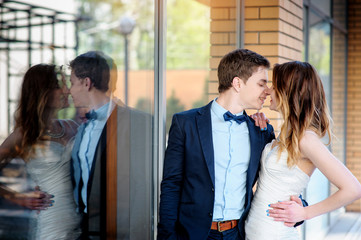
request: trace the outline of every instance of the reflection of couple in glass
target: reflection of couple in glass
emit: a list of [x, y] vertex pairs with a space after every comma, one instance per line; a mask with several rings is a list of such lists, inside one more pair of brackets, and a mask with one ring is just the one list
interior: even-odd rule
[[[99, 194], [92, 198], [89, 192], [100, 194], [99, 189], [93, 190], [101, 185], [93, 177], [95, 170], [95, 162], [105, 161], [104, 147], [107, 143], [98, 139], [104, 139], [104, 127], [115, 105], [109, 98], [108, 90], [111, 77], [111, 69], [115, 66], [109, 57], [100, 52], [91, 51], [81, 55], [70, 62], [71, 74], [71, 86], [69, 90], [65, 81], [64, 74], [60, 74], [54, 65], [39, 64], [30, 68], [24, 76], [19, 105], [16, 114], [16, 124], [14, 130], [0, 147], [0, 159], [2, 167], [9, 163], [12, 158], [21, 157], [25, 161], [28, 174], [37, 186], [37, 190], [29, 193], [19, 193], [1, 185], [1, 195], [13, 202], [31, 209], [38, 210], [37, 223], [33, 237], [37, 239], [75, 239], [86, 236], [89, 232], [89, 214], [91, 210], [94, 218], [99, 217], [100, 211], [98, 204], [91, 204], [89, 199], [100, 198]], [[68, 99], [69, 92], [72, 95], [75, 107], [92, 111], [84, 116], [92, 119], [85, 120], [80, 126], [73, 120], [61, 120], [56, 118], [58, 111], [69, 106]], [[94, 234], [99, 235], [99, 228], [95, 227]]]
[[[276, 65], [273, 70], [273, 88], [267, 87], [269, 63], [267, 59], [257, 53], [244, 49], [237, 49], [225, 55], [218, 65], [219, 96], [204, 107], [175, 114], [172, 120], [164, 162], [163, 178], [161, 186], [160, 208], [158, 228], [158, 239], [205, 239], [249, 240], [280, 239], [299, 239], [298, 232], [294, 225], [343, 206], [361, 197], [361, 185], [348, 169], [332, 155], [320, 139], [330, 133], [330, 123], [325, 96], [321, 81], [314, 68], [309, 63], [293, 62]], [[340, 190], [321, 202], [304, 207], [299, 197], [316, 167]], [[263, 122], [261, 129], [257, 126], [260, 115], [252, 116], [258, 120], [251, 119], [245, 112], [246, 109], [261, 109], [268, 95], [271, 96], [270, 110], [279, 111], [284, 121], [279, 136], [276, 141], [272, 126]], [[257, 188], [253, 198], [253, 187], [258, 179]]]

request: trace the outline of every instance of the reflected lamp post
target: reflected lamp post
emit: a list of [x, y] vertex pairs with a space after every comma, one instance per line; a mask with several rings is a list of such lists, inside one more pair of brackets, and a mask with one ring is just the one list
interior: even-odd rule
[[129, 69], [128, 62], [128, 34], [129, 36], [132, 32], [135, 26], [135, 21], [132, 17], [128, 16], [123, 16], [119, 21], [119, 25], [118, 32], [124, 36], [124, 43], [125, 41], [124, 51], [125, 55], [124, 58], [125, 70], [124, 68], [125, 73], [124, 77], [125, 83], [124, 88], [125, 86], [125, 104], [127, 107], [128, 103], [128, 67]]

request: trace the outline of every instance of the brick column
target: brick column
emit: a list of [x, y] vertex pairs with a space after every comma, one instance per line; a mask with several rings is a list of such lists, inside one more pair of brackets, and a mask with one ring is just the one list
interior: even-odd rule
[[223, 56], [236, 48], [236, 34], [235, 36], [236, 28], [236, 0], [211, 0], [211, 34], [210, 39], [211, 43], [210, 60], [210, 65], [209, 90], [209, 100], [214, 99], [218, 94], [218, 85], [217, 68], [220, 61]]
[[[361, 182], [361, 0], [348, 0], [349, 6], [348, 12], [349, 16], [348, 23], [348, 85], [347, 96], [348, 102], [347, 111], [347, 141], [346, 154], [347, 152], [346, 162], [347, 166]], [[359, 200], [345, 208], [349, 211], [361, 211], [361, 201]]]
[[[245, 47], [263, 55], [269, 59], [272, 65], [288, 61], [302, 59], [303, 23], [303, 5], [302, 0], [245, 0], [245, 27], [244, 31], [245, 37]], [[211, 53], [210, 66], [211, 70], [209, 88], [209, 99], [213, 99], [218, 93], [217, 89], [218, 85], [217, 72], [216, 72], [218, 64], [222, 56], [228, 52], [236, 48], [235, 37], [236, 27], [236, 1], [232, 0], [211, 0]], [[261, 110], [266, 113], [267, 117], [270, 118], [276, 130], [279, 130], [280, 120], [280, 116], [275, 112], [268, 109], [269, 102], [266, 101], [265, 108]], [[270, 70], [269, 78], [271, 79], [272, 74]], [[247, 111], [249, 114], [253, 111]]]

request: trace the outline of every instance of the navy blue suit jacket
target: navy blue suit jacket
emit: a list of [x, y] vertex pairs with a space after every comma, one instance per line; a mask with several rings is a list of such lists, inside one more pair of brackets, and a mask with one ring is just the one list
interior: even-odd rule
[[[214, 185], [215, 177], [211, 117], [211, 107], [212, 101], [209, 104], [201, 108], [175, 114], [173, 118], [169, 134], [168, 145], [165, 155], [163, 173], [163, 179], [161, 185], [160, 207], [159, 212], [158, 235], [157, 240], [170, 239], [183, 239], [202, 240], [207, 238], [211, 227], [214, 203]], [[247, 117], [247, 123], [249, 131], [251, 150], [250, 162], [247, 173], [246, 192], [246, 200], [243, 213], [238, 226], [243, 240], [244, 238], [244, 222], [249, 212], [253, 195], [252, 188], [258, 178], [259, 163], [264, 146], [274, 138], [273, 127], [269, 124], [266, 131], [260, 131], [260, 128], [255, 126], [253, 120]]]

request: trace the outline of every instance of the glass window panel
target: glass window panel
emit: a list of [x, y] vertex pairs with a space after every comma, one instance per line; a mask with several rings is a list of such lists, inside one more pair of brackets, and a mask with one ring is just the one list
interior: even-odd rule
[[[76, 212], [76, 200], [79, 212], [83, 212], [83, 203], [87, 202], [87, 210], [84, 216], [88, 223], [89, 234], [95, 236], [91, 239], [102, 239], [110, 235], [117, 239], [151, 239], [153, 235], [152, 174], [153, 159], [152, 128], [154, 94], [154, 1], [101, 1], [67, 0], [56, 3], [43, 0], [26, 0], [20, 2], [38, 5], [30, 21], [33, 26], [20, 28], [9, 27], [28, 24], [26, 9], [30, 6], [19, 3], [6, 3], [17, 9], [17, 13], [5, 11], [2, 5], [0, 16], [1, 20], [8, 20], [7, 24], [2, 24], [0, 35], [5, 38], [16, 40], [7, 44], [1, 43], [0, 57], [1, 92], [0, 105], [1, 126], [0, 130], [1, 142], [14, 130], [14, 113], [19, 103], [24, 73], [32, 66], [41, 63], [67, 66], [78, 55], [90, 51], [102, 51], [105, 55], [97, 55], [93, 52], [84, 64], [84, 77], [79, 77], [81, 84], [88, 84], [90, 93], [93, 89], [103, 89], [94, 95], [84, 94], [80, 91], [76, 92], [70, 82], [70, 69], [65, 66], [65, 83], [61, 82], [61, 76], [53, 67], [49, 76], [38, 69], [31, 78], [33, 83], [39, 82], [38, 88], [24, 88], [24, 93], [37, 92], [44, 102], [40, 102], [34, 94], [27, 103], [34, 107], [28, 114], [30, 122], [38, 119], [33, 117], [34, 111], [45, 103], [45, 110], [39, 114], [46, 119], [40, 139], [35, 140], [35, 145], [24, 145], [24, 149], [29, 149], [28, 155], [15, 152], [0, 173], [0, 183], [23, 195], [24, 192], [33, 191], [37, 185], [43, 191], [53, 195], [54, 205], [38, 214], [21, 206], [11, 198], [0, 197], [0, 238], [27, 239], [32, 236], [38, 239], [56, 239], [62, 234], [71, 234], [64, 238], [76, 239], [80, 231], [75, 231], [79, 218]], [[97, 118], [85, 120], [85, 113], [93, 108], [97, 113]], [[126, 24], [134, 21], [134, 27], [130, 33], [124, 32], [126, 25], [120, 26], [123, 19]], [[110, 80], [104, 89], [95, 83], [98, 74], [101, 82]], [[79, 192], [71, 183], [72, 178], [80, 183]], [[49, 98], [42, 98], [40, 92], [49, 88], [49, 93], [43, 93]], [[82, 187], [82, 183], [88, 179], [88, 187]], [[73, 197], [73, 191], [80, 194], [80, 198]], [[69, 161], [73, 150], [76, 157]], [[89, 67], [88, 62], [94, 63], [94, 67]], [[66, 11], [63, 15], [54, 11]], [[11, 22], [11, 18], [23, 18]], [[110, 98], [112, 107], [107, 107]], [[71, 87], [70, 93], [64, 86]], [[99, 66], [105, 67], [100, 73]], [[70, 107], [66, 104], [69, 96]], [[78, 15], [80, 21], [75, 25]], [[55, 24], [50, 20], [55, 17]], [[55, 221], [61, 217], [62, 222]], [[3, 144], [0, 153], [4, 152]], [[50, 234], [47, 238], [44, 234]]]
[[[309, 39], [307, 49], [308, 47], [308, 62], [312, 64], [316, 69], [322, 81], [329, 107], [332, 107], [331, 96], [332, 98], [331, 74], [330, 70], [331, 62], [331, 45], [330, 24], [326, 22], [312, 11], [309, 11], [309, 24], [308, 35]], [[316, 169], [311, 178], [306, 191], [306, 199], [309, 204], [314, 204], [328, 197], [329, 195], [329, 183], [326, 177], [317, 169]], [[305, 223], [305, 239], [312, 238], [318, 239], [323, 237], [327, 230], [328, 224], [328, 213], [321, 216], [310, 220]]]
[[347, 85], [346, 76], [346, 38], [345, 34], [334, 28], [333, 32], [332, 49], [332, 105], [333, 129], [335, 136], [334, 142], [332, 145], [332, 151], [338, 159], [345, 163], [345, 155], [346, 125], [346, 83]]
[[170, 0], [167, 4], [167, 60], [166, 65], [167, 69], [166, 74], [167, 84], [167, 109], [166, 132], [168, 133], [172, 117], [174, 113], [205, 105], [208, 101], [207, 91], [209, 74], [209, 65], [210, 43], [209, 35], [210, 31], [210, 8], [205, 1], [189, 0], [180, 1]]
[[[332, 140], [332, 144], [331, 146], [332, 152], [341, 162], [346, 163], [346, 108], [346, 83], [347, 85], [346, 76], [346, 38], [345, 34], [335, 28], [333, 29], [332, 48], [332, 105], [333, 131], [334, 136]], [[331, 213], [330, 223], [331, 225], [336, 221], [338, 216], [343, 210], [339, 210]], [[337, 187], [331, 184], [331, 194], [335, 193], [338, 189]]]
[[331, 104], [331, 95], [330, 97], [331, 91], [331, 80], [330, 71], [331, 55], [330, 53], [331, 49], [330, 24], [324, 21], [320, 18], [311, 12], [310, 15], [309, 45], [309, 61], [317, 70], [321, 78], [326, 95], [327, 100], [329, 105]]
[[328, 16], [331, 16], [331, 1], [329, 0], [311, 0], [311, 3], [321, 10], [324, 13]]

